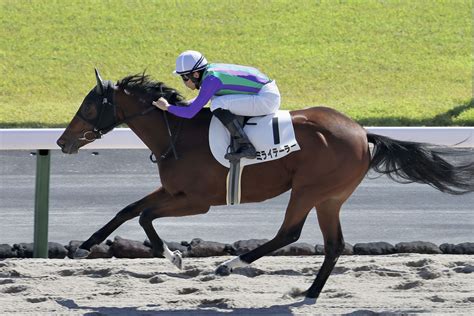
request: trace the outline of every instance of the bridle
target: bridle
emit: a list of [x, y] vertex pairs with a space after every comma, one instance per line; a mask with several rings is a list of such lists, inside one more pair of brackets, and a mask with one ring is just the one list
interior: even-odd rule
[[[119, 118], [117, 114], [118, 107], [114, 99], [116, 87], [111, 81], [103, 81], [96, 70], [98, 85], [95, 92], [99, 92], [102, 97], [102, 101], [98, 109], [98, 114], [95, 120], [91, 120], [87, 118], [80, 111], [76, 114], [80, 119], [92, 126], [92, 130], [86, 131], [77, 140], [92, 142], [98, 139], [118, 126], [128, 122], [138, 117], [143, 116], [158, 108], [153, 105], [151, 105], [142, 111], [128, 117]], [[181, 125], [181, 120], [180, 122], [177, 133], [173, 136], [168, 120], [166, 110], [163, 114], [170, 140], [169, 148], [159, 157], [159, 160], [152, 160], [153, 152], [150, 158], [153, 162], [164, 160], [168, 156], [170, 152], [173, 152], [175, 159], [178, 159], [175, 145]], [[145, 99], [141, 98], [138, 101], [144, 104], [150, 104]], [[161, 95], [163, 95], [163, 90], [161, 90]]]
[[[92, 130], [85, 131], [82, 137], [77, 139], [90, 142], [102, 138], [102, 135], [104, 135], [120, 125], [128, 122], [140, 116], [144, 115], [158, 108], [152, 105], [151, 105], [141, 112], [128, 117], [124, 117], [123, 119], [119, 119], [117, 115], [117, 109], [118, 107], [114, 101], [114, 92], [115, 90], [113, 84], [109, 81], [105, 81], [104, 86], [105, 90], [102, 96], [102, 101], [98, 109], [98, 114], [95, 120], [91, 120], [83, 116], [79, 110], [78, 117], [90, 125], [92, 125]], [[145, 103], [144, 99], [139, 101]]]

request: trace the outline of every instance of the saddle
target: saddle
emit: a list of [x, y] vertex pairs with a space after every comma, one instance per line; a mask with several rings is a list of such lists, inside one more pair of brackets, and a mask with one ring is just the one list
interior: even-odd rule
[[[273, 114], [255, 117], [241, 117], [244, 123], [244, 129], [249, 139], [257, 150], [257, 159], [241, 159], [241, 165], [244, 166], [266, 162], [282, 158], [292, 152], [301, 150], [296, 140], [294, 130], [289, 111], [285, 111], [281, 110]], [[211, 120], [209, 130], [209, 143], [212, 154], [217, 161], [226, 168], [230, 168], [230, 163], [224, 157], [231, 143], [230, 133], [228, 131], [217, 118], [213, 117]]]
[[233, 143], [229, 132], [216, 117], [212, 117], [209, 129], [209, 143], [211, 151], [214, 157], [220, 164], [229, 169], [227, 181], [227, 205], [240, 204], [240, 177], [244, 167], [248, 165], [262, 163], [282, 158], [300, 149], [295, 137], [294, 129], [289, 111], [283, 111], [282, 110], [273, 114], [255, 117], [240, 117], [241, 122], [248, 137], [257, 150], [257, 159], [249, 159], [243, 158], [231, 164], [224, 156], [231, 147], [234, 151], [237, 145]]

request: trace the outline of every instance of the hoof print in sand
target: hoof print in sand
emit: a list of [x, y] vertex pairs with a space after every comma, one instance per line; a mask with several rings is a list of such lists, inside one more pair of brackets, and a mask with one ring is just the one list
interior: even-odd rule
[[435, 296], [429, 297], [428, 298], [430, 301], [438, 303], [442, 303], [446, 301], [446, 300], [436, 295]]
[[188, 269], [190, 270], [186, 270], [181, 273], [189, 277], [196, 277], [200, 275], [202, 271], [199, 269]]
[[90, 269], [85, 269], [85, 270], [81, 272], [81, 274], [89, 276], [93, 278], [98, 278], [107, 277], [111, 275], [112, 275], [112, 269], [108, 268], [100, 269], [92, 269], [88, 268]]
[[125, 270], [120, 270], [115, 274], [126, 275], [130, 277], [142, 279], [148, 279], [156, 275], [154, 274], [156, 273], [139, 273], [131, 271]]
[[343, 274], [348, 271], [352, 269], [342, 266], [337, 266], [335, 267], [334, 267], [331, 273], [331, 275], [334, 275]]
[[364, 266], [354, 267], [352, 270], [355, 272], [367, 272], [379, 269], [380, 267], [376, 265], [362, 265]]
[[18, 285], [14, 286], [11, 286], [6, 288], [1, 292], [8, 294], [13, 294], [22, 292], [28, 289], [28, 287], [23, 285]]
[[221, 298], [217, 299], [203, 299], [199, 305], [197, 306], [200, 307], [214, 307], [226, 309], [229, 308], [229, 303], [228, 305], [229, 300]]
[[462, 273], [469, 274], [474, 272], [474, 266], [472, 265], [461, 262], [459, 262], [457, 268], [456, 266], [453, 270], [457, 273]]
[[387, 277], [402, 277], [404, 273], [403, 271], [400, 271], [383, 268], [381, 268], [372, 272], [380, 276]]
[[352, 294], [344, 292], [339, 292], [341, 293], [331, 294], [333, 295], [328, 295], [329, 298], [352, 298], [353, 296]]
[[170, 277], [184, 279], [188, 279], [196, 277], [200, 275], [202, 271], [198, 269], [189, 269], [191, 270], [186, 270], [179, 273], [165, 273]]
[[151, 278], [150, 277], [149, 282], [152, 284], [157, 284], [165, 282], [166, 280], [159, 276], [155, 276]]
[[474, 297], [468, 297], [462, 300], [456, 301], [459, 303], [474, 303]]
[[203, 277], [200, 279], [200, 281], [205, 282], [211, 281], [216, 279], [216, 277], [212, 275], [208, 275]]
[[430, 259], [421, 259], [423, 260], [414, 261], [410, 261], [406, 263], [406, 266], [410, 267], [414, 267], [418, 268], [426, 266], [434, 263], [434, 261]]
[[0, 285], [11, 284], [15, 282], [14, 280], [10, 279], [2, 279], [4, 280], [0, 280]]
[[265, 274], [265, 271], [255, 268], [249, 267], [245, 267], [243, 268], [235, 268], [232, 272], [233, 274], [237, 274], [252, 278], [260, 275]]
[[48, 300], [48, 298], [44, 297], [39, 297], [37, 298], [27, 298], [26, 301], [30, 303], [39, 303], [44, 302]]
[[437, 279], [437, 278], [441, 277], [441, 273], [437, 272], [432, 269], [428, 267], [422, 267], [418, 273], [419, 276], [424, 279], [427, 280]]
[[183, 288], [178, 291], [179, 294], [184, 295], [190, 294], [194, 293], [199, 292], [199, 289], [195, 288]]
[[224, 287], [220, 286], [211, 286], [210, 285], [209, 290], [213, 292], [219, 291], [223, 291], [224, 289]]
[[269, 274], [274, 275], [292, 276], [300, 276], [304, 274], [300, 272], [295, 270], [289, 269], [285, 269], [283, 270], [277, 270], [269, 273]]
[[64, 277], [71, 276], [75, 275], [75, 271], [74, 270], [66, 269], [67, 270], [62, 270], [57, 272], [59, 275]]
[[400, 290], [407, 290], [417, 288], [423, 286], [423, 282], [419, 281], [414, 281], [412, 282], [408, 282], [402, 283], [394, 287], [395, 289]]

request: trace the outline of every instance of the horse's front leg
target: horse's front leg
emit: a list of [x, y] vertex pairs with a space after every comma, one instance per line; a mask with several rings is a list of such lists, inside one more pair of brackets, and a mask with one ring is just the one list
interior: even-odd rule
[[75, 258], [84, 258], [88, 256], [92, 247], [101, 243], [114, 231], [124, 223], [138, 216], [143, 210], [152, 205], [154, 205], [155, 201], [160, 194], [160, 188], [158, 190], [150, 194], [138, 201], [132, 203], [117, 213], [114, 218], [109, 221], [109, 222], [96, 232], [87, 240], [81, 244], [79, 248], [76, 251], [74, 255]]
[[164, 189], [162, 188], [157, 191], [157, 195], [155, 196], [153, 205], [142, 211], [140, 217], [139, 221], [151, 243], [154, 256], [164, 256], [180, 269], [182, 268], [182, 259], [180, 251], [171, 252], [163, 241], [158, 235], [152, 224], [154, 219], [164, 217], [177, 217], [207, 213], [210, 207], [209, 205], [205, 206], [194, 203], [187, 196], [183, 194], [173, 196]]

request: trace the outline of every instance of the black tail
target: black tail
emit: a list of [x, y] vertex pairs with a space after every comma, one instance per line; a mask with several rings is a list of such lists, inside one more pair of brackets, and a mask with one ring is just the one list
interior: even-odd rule
[[[443, 192], [457, 195], [474, 192], [474, 151], [469, 149], [442, 147], [429, 144], [396, 140], [383, 136], [367, 133], [368, 142], [374, 144], [373, 156], [369, 167], [379, 173], [385, 174], [395, 181], [402, 183], [410, 183], [415, 182], [428, 184], [437, 189]], [[446, 160], [448, 157], [457, 158], [463, 157], [467, 156], [470, 161], [462, 163], [459, 165], [454, 165]]]

